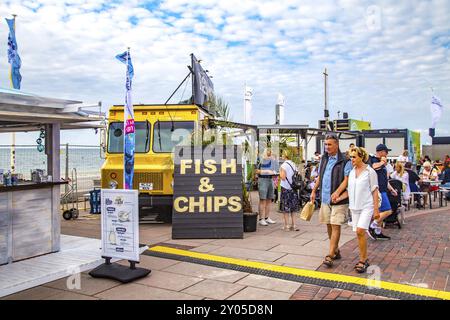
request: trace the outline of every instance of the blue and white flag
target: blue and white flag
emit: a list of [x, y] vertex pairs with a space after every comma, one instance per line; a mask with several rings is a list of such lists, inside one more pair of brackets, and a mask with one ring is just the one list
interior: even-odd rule
[[11, 66], [10, 73], [10, 78], [12, 85], [14, 89], [20, 89], [21, 83], [22, 78], [20, 73], [21, 61], [20, 57], [18, 53], [18, 48], [16, 40], [15, 31], [15, 18], [11, 19], [6, 19], [9, 28], [8, 43], [8, 49], [7, 53], [8, 57], [8, 62]]
[[124, 111], [124, 181], [124, 189], [132, 189], [133, 187], [134, 164], [135, 142], [135, 134], [134, 111], [131, 97], [132, 85], [132, 79], [134, 75], [134, 71], [129, 51], [124, 52], [124, 53], [116, 55], [116, 58], [127, 65], [126, 80], [126, 93]]
[[435, 128], [437, 123], [440, 119], [442, 115], [443, 107], [443, 106], [439, 98], [433, 95], [432, 98], [432, 100], [430, 108], [432, 120], [432, 124], [431, 128]]

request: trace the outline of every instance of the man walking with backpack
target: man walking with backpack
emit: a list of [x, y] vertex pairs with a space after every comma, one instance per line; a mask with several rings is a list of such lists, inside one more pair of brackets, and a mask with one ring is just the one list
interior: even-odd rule
[[338, 137], [334, 134], [326, 134], [324, 143], [325, 149], [325, 153], [322, 157], [319, 167], [319, 175], [316, 179], [314, 188], [311, 194], [311, 202], [314, 203], [317, 189], [321, 189], [321, 206], [319, 214], [319, 221], [323, 224], [327, 224], [327, 229], [330, 242], [329, 253], [325, 258], [323, 264], [331, 268], [334, 260], [341, 258], [339, 247], [339, 243], [341, 231], [341, 226], [345, 224], [349, 206], [348, 197], [346, 192], [349, 174], [352, 169], [351, 161], [348, 161], [345, 157], [339, 150], [339, 142]]

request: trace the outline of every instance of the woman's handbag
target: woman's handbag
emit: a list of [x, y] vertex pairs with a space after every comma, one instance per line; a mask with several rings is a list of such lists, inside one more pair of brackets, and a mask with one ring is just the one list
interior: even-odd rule
[[314, 203], [313, 203], [309, 201], [309, 202], [306, 203], [302, 210], [299, 218], [305, 221], [310, 221], [312, 216], [315, 209]]

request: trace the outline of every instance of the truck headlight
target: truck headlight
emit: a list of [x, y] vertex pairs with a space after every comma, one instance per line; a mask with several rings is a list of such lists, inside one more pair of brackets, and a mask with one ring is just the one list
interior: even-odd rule
[[112, 179], [109, 183], [109, 188], [112, 189], [117, 189], [118, 184], [117, 181], [113, 180]]
[[173, 181], [172, 179], [171, 184], [172, 190], [174, 187], [174, 179]]

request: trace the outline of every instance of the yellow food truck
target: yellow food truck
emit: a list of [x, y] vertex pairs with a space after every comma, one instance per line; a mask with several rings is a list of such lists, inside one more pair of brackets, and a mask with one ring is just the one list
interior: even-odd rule
[[[172, 213], [174, 164], [173, 163], [173, 150], [175, 146], [190, 141], [193, 132], [202, 132], [202, 127], [212, 115], [202, 108], [196, 105], [187, 105], [178, 104], [174, 105], [134, 105], [135, 129], [135, 152], [133, 189], [139, 190], [139, 213], [141, 221], [171, 222]], [[102, 188], [123, 188], [123, 146], [124, 136], [123, 127], [124, 109], [123, 105], [115, 105], [110, 108], [107, 132], [106, 158], [101, 170]]]

